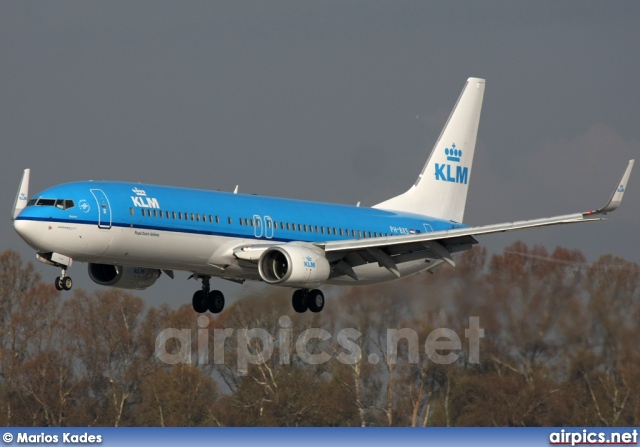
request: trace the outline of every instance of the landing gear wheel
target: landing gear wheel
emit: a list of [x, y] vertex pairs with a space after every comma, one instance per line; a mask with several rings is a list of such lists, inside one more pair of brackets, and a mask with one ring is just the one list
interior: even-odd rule
[[204, 313], [208, 310], [207, 303], [207, 295], [201, 290], [199, 290], [194, 293], [192, 301], [193, 309], [198, 313]]
[[62, 276], [64, 277], [56, 277], [54, 281], [54, 285], [57, 290], [60, 291], [65, 290], [69, 290], [73, 287], [73, 282], [71, 278], [67, 276]]
[[215, 314], [219, 313], [223, 310], [225, 303], [224, 295], [219, 290], [214, 290], [209, 293], [207, 301], [207, 307], [209, 311]]
[[294, 310], [298, 313], [302, 313], [306, 312], [309, 308], [306, 301], [307, 291], [302, 289], [297, 290], [293, 293], [292, 300], [292, 305]]
[[71, 289], [73, 285], [73, 282], [71, 278], [67, 276], [62, 278], [61, 281], [62, 288], [67, 291]]
[[309, 291], [306, 297], [306, 302], [310, 311], [316, 313], [321, 312], [324, 306], [325, 301], [323, 293], [317, 289]]

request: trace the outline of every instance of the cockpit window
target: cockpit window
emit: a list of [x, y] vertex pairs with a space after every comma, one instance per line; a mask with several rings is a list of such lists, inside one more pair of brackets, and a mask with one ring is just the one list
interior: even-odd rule
[[74, 202], [72, 200], [64, 199], [60, 199], [56, 200], [56, 207], [64, 210], [75, 207], [74, 206]]
[[64, 210], [69, 209], [74, 207], [75, 205], [73, 200], [65, 199], [49, 199], [41, 198], [39, 199], [33, 199], [28, 202], [28, 206], [34, 205], [39, 206], [55, 206], [60, 209]]

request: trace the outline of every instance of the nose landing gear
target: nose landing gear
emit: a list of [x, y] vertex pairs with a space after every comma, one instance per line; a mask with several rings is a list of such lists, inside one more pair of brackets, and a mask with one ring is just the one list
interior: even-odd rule
[[36, 253], [36, 258], [37, 260], [46, 264], [61, 268], [61, 276], [56, 277], [54, 284], [55, 288], [60, 291], [65, 290], [69, 290], [72, 288], [73, 284], [71, 277], [67, 276], [67, 269], [72, 265], [72, 258], [56, 253]]
[[66, 269], [62, 269], [62, 276], [56, 277], [54, 281], [54, 285], [56, 289], [60, 291], [65, 290], [69, 290], [72, 288], [73, 284], [71, 277], [67, 276], [66, 275]]

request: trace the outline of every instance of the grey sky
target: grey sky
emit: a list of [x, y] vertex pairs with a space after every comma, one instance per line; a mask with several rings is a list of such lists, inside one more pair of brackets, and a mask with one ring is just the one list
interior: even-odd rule
[[[0, 250], [12, 248], [31, 261], [34, 255], [12, 230], [9, 214], [23, 168], [32, 168], [31, 193], [71, 180], [126, 180], [230, 191], [238, 183], [242, 192], [369, 206], [404, 191], [414, 181], [468, 76], [488, 79], [465, 221], [473, 225], [540, 217], [592, 209], [604, 204], [628, 160], [640, 155], [640, 3], [633, 1], [444, 2], [406, 1], [102, 2], [38, 2], [1, 0], [0, 5], [0, 145], [1, 151], [0, 202], [5, 204], [5, 218], [0, 220]], [[552, 248], [559, 244], [583, 250], [591, 260], [610, 252], [640, 263], [637, 238], [640, 221], [640, 170], [637, 166], [621, 208], [605, 223], [543, 229], [479, 238], [493, 252], [518, 239]], [[184, 274], [140, 294], [154, 303], [165, 301], [176, 306], [188, 301], [198, 285]], [[76, 286], [93, 288], [83, 264], [71, 269]], [[225, 293], [239, 296], [246, 292], [242, 286], [220, 285]], [[38, 265], [47, 281], [57, 276], [56, 269]]]

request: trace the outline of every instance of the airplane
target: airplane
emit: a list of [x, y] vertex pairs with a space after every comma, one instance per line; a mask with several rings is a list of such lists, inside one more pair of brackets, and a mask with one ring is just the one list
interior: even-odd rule
[[24, 171], [12, 213], [15, 229], [21, 238], [34, 249], [38, 260], [61, 269], [61, 274], [53, 283], [58, 290], [70, 290], [73, 284], [68, 272], [73, 260], [88, 263], [89, 277], [98, 285], [141, 290], [153, 285], [163, 272], [173, 279], [175, 270], [190, 272], [202, 285], [192, 296], [193, 309], [199, 313], [223, 311], [225, 301], [223, 293], [210, 287], [210, 278], [219, 278], [240, 283], [249, 280], [292, 288], [292, 307], [297, 312], [320, 312], [326, 304], [321, 284], [368, 285], [401, 279], [423, 271], [434, 272], [444, 265], [456, 266], [453, 254], [469, 249], [478, 242], [475, 237], [487, 234], [554, 225], [597, 221], [620, 205], [635, 160], [630, 160], [609, 201], [597, 210], [552, 217], [480, 226], [467, 226], [463, 219], [485, 87], [485, 79], [471, 77], [467, 81], [421, 172], [406, 192], [371, 207], [354, 206], [287, 199], [227, 192], [199, 190], [139, 183], [91, 181], [67, 183], [49, 188], [29, 198], [29, 168]]

